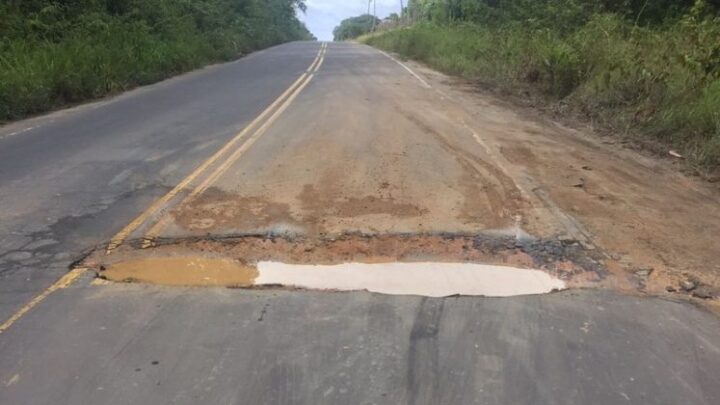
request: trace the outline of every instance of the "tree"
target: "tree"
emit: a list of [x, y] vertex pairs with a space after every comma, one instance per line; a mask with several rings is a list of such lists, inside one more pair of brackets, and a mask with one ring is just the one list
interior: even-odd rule
[[367, 33], [371, 32], [373, 27], [381, 23], [380, 19], [368, 14], [350, 18], [344, 20], [333, 30], [334, 40], [337, 41], [341, 41], [356, 38]]

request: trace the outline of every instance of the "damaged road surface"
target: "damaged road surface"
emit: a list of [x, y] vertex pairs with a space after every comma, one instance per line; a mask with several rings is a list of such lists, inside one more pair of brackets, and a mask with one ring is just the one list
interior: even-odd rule
[[718, 317], [720, 198], [716, 190], [677, 173], [665, 163], [594, 140], [594, 136], [526, 115], [490, 97], [469, 92], [441, 75], [418, 66], [407, 66], [362, 44], [292, 43], [123, 95], [115, 99], [0, 129], [0, 165], [2, 310], [5, 314], [0, 331], [0, 404], [254, 403], [291, 404], [619, 404], [717, 404], [720, 400], [720, 321]]

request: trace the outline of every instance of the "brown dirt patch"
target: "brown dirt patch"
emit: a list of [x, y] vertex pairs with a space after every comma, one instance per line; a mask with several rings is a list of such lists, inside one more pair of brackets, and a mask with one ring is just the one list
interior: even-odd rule
[[167, 257], [150, 257], [118, 262], [103, 268], [101, 273], [103, 278], [111, 281], [122, 282], [138, 282], [174, 286], [250, 286], [259, 274], [255, 268], [233, 260], [194, 256], [169, 256]]
[[[460, 180], [460, 185], [463, 189], [464, 202], [458, 218], [469, 223], [481, 224], [489, 228], [500, 228], [511, 226], [514, 218], [521, 214], [522, 210], [530, 205], [523, 197], [515, 182], [499, 168], [483, 160], [453, 143], [449, 138], [438, 131], [415, 115], [398, 108], [398, 111], [425, 133], [431, 135], [438, 141], [442, 148], [454, 157], [456, 161], [463, 169], [463, 174]], [[491, 214], [491, 216], [478, 214], [480, 213]]]
[[300, 225], [299, 221], [291, 214], [289, 205], [271, 201], [259, 196], [241, 196], [228, 193], [217, 188], [210, 188], [193, 201], [180, 207], [172, 214], [177, 224], [186, 229], [197, 231], [204, 231], [208, 232], [220, 229], [224, 230], [231, 229], [257, 229], [280, 223], [291, 225]]
[[311, 213], [311, 217], [328, 216], [347, 218], [375, 214], [385, 214], [397, 217], [415, 217], [423, 215], [427, 210], [410, 203], [401, 203], [397, 202], [391, 197], [382, 197], [371, 195], [362, 197], [338, 198], [334, 198], [327, 193], [320, 193], [312, 184], [306, 184], [298, 197], [302, 204], [303, 209]]

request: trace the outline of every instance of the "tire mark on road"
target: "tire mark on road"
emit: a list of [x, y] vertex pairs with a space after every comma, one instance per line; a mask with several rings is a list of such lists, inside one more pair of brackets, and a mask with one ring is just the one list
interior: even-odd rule
[[[447, 152], [454, 156], [466, 174], [468, 184], [472, 190], [467, 190], [471, 194], [481, 194], [487, 201], [490, 211], [497, 217], [486, 224], [492, 227], [508, 225], [504, 220], [516, 217], [527, 203], [520, 188], [516, 184], [513, 179], [502, 170], [467, 151], [455, 145], [445, 136], [416, 116], [397, 107], [400, 113], [426, 133], [434, 137]], [[468, 207], [466, 214], [468, 220], [477, 222], [476, 218], [471, 211], [478, 211]], [[466, 203], [475, 204], [479, 195], [466, 195]], [[482, 184], [481, 193], [474, 191], [476, 183]]]
[[425, 297], [421, 301], [410, 335], [406, 380], [406, 391], [409, 404], [430, 403], [439, 403], [435, 398], [439, 390], [439, 354], [438, 337], [444, 309], [445, 300]]

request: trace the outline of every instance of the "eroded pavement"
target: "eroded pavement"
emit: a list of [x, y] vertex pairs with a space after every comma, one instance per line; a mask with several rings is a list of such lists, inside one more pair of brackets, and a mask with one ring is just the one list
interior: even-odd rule
[[541, 269], [575, 287], [601, 287], [663, 295], [694, 296], [712, 301], [720, 284], [720, 253], [716, 236], [720, 230], [720, 199], [714, 187], [683, 175], [668, 162], [646, 157], [585, 133], [536, 117], [527, 117], [487, 95], [476, 93], [441, 75], [414, 64], [424, 79], [398, 74], [397, 62], [363, 46], [333, 44], [330, 52], [321, 49], [320, 63], [310, 68], [316, 77], [277, 118], [258, 122], [259, 132], [250, 132], [225, 155], [145, 219], [107, 253], [101, 248], [83, 263], [103, 277], [120, 281], [134, 279], [103, 271], [117, 264], [155, 257], [194, 260], [205, 257], [230, 259], [250, 268], [264, 260], [303, 264], [335, 264], [353, 262], [468, 262]]
[[[21, 159], [17, 171], [34, 161], [41, 169], [3, 189], [9, 223], [0, 236], [13, 242], [14, 226], [70, 206], [123, 205], [117, 209], [82, 211], [88, 227], [70, 226], [43, 238], [73, 239], [74, 270], [31, 302], [9, 302], [21, 309], [0, 330], [0, 402], [5, 403], [428, 403], [675, 403], [716, 404], [720, 398], [720, 320], [717, 315], [720, 266], [720, 194], [715, 187], [679, 173], [670, 162], [642, 155], [587, 132], [570, 129], [479, 92], [471, 87], [414, 64], [403, 65], [376, 50], [356, 44], [293, 43], [172, 81], [88, 112], [69, 113], [60, 124], [46, 123], [43, 146], [61, 123], [73, 145], [95, 140], [91, 151], [62, 151], [70, 157], [54, 160], [20, 135], [12, 136], [17, 156], [32, 150], [34, 159]], [[35, 284], [36, 275], [55, 276], [14, 246], [1, 260], [16, 258], [25, 270], [6, 289]], [[48, 195], [60, 187], [66, 165], [73, 167], [72, 198], [59, 207], [48, 206]], [[110, 121], [119, 121], [109, 137], [89, 137]], [[90, 155], [107, 165], [106, 172], [85, 161]]]

